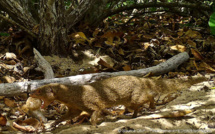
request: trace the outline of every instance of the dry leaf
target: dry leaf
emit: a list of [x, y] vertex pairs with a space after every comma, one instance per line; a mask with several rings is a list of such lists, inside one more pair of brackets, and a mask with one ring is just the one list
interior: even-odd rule
[[147, 29], [151, 28], [152, 24], [148, 22], [147, 22], [143, 25], [144, 29]]
[[7, 52], [4, 57], [4, 59], [9, 60], [16, 59], [17, 61], [17, 56], [13, 53], [11, 53]]
[[113, 66], [112, 66], [106, 62], [102, 59], [100, 57], [100, 61], [99, 59], [98, 64], [102, 65], [108, 68], [112, 68], [113, 70]]
[[149, 48], [150, 44], [149, 42], [145, 42], [147, 43], [143, 43], [143, 47], [145, 51], [146, 50]]
[[15, 101], [16, 100], [11, 100], [7, 98], [4, 98], [4, 102], [6, 106], [11, 107], [16, 107], [17, 105]]
[[149, 35], [145, 34], [144, 33], [143, 38], [150, 39], [154, 38], [154, 35]]
[[86, 41], [90, 43], [90, 41], [85, 35], [83, 32], [78, 32], [74, 33], [68, 36], [73, 40], [74, 40], [76, 44], [80, 44], [79, 43], [83, 45], [87, 45], [85, 43]]
[[87, 38], [83, 32], [76, 32], [78, 33], [73, 33], [71, 36], [74, 38], [82, 38], [87, 40]]
[[191, 46], [196, 48], [196, 43], [191, 40], [188, 40], [187, 43], [188, 44]]
[[200, 69], [197, 65], [195, 60], [193, 60], [193, 65], [197, 68], [195, 69], [199, 71]]
[[122, 48], [121, 47], [118, 51], [119, 54], [124, 55], [124, 52]]
[[32, 126], [22, 126], [14, 122], [13, 123], [13, 127], [21, 131], [28, 132], [29, 133], [34, 132], [37, 130]]
[[23, 121], [22, 121], [20, 125], [30, 125], [37, 129], [40, 125], [41, 124], [37, 119], [33, 118], [29, 118], [27, 119]]
[[29, 118], [23, 121], [21, 120], [17, 120], [16, 122], [13, 122], [13, 127], [19, 130], [27, 132], [34, 132], [39, 129], [39, 127], [43, 126], [41, 125], [43, 124], [36, 119], [34, 118]]
[[176, 50], [180, 52], [185, 52], [186, 51], [186, 47], [182, 45], [174, 45], [176, 46], [171, 46], [170, 49], [172, 50]]
[[4, 96], [0, 96], [0, 100], [4, 99], [6, 97]]
[[3, 82], [8, 83], [12, 83], [16, 81], [16, 79], [14, 77], [10, 76], [3, 76], [2, 79]]
[[204, 60], [203, 56], [202, 56], [198, 50], [191, 48], [191, 52], [194, 56], [196, 59], [200, 60]]
[[7, 120], [5, 116], [2, 116], [0, 113], [0, 126], [6, 126]]
[[124, 71], [130, 71], [131, 69], [130, 65], [125, 65], [123, 68]]
[[93, 33], [93, 37], [96, 37], [101, 30], [102, 29], [96, 28], [94, 32]]
[[16, 61], [14, 60], [10, 60], [8, 61], [4, 61], [5, 64], [11, 65], [15, 65], [16, 63]]
[[207, 69], [213, 72], [215, 72], [215, 69], [214, 69], [209, 65], [207, 63], [203, 62], [203, 64], [205, 67]]
[[177, 36], [181, 36], [185, 33], [183, 31], [179, 31], [177, 34], [179, 35]]
[[115, 55], [112, 48], [109, 48], [109, 50], [115, 57]]
[[112, 42], [108, 41], [105, 41], [105, 44], [111, 46], [115, 46], [116, 44]]
[[97, 47], [102, 48], [101, 43], [95, 43], [94, 47]]
[[194, 31], [190, 29], [185, 33], [185, 35], [186, 37], [191, 38], [202, 38], [200, 33], [196, 31]]

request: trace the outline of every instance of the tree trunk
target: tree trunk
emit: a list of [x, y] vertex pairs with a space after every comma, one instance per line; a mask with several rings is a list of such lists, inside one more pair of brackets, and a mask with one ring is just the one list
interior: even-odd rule
[[92, 28], [93, 27], [95, 27], [99, 25], [102, 21], [102, 20], [106, 18], [106, 14], [114, 8], [115, 8], [116, 4], [121, 0], [95, 0], [95, 1], [92, 7], [91, 5], [91, 8], [89, 8], [88, 12], [85, 14], [84, 19], [83, 18], [85, 24], [89, 24], [87, 25]]
[[92, 0], [87, 0], [79, 2], [76, 8], [74, 8], [72, 4], [66, 11], [65, 6], [65, 0], [41, 0], [40, 7], [40, 12], [41, 10], [40, 17], [41, 22], [40, 20], [39, 46], [38, 48], [40, 52], [44, 55], [57, 54], [55, 55], [67, 56], [69, 52], [68, 51], [68, 37], [67, 37], [69, 29], [81, 20], [88, 9], [93, 5], [94, 1]]
[[28, 29], [32, 29], [35, 24], [36, 26], [36, 22], [31, 14], [27, 9], [28, 9], [27, 5], [22, 5], [20, 1], [21, 0], [15, 0], [17, 1], [11, 0], [0, 0], [0, 6], [1, 10], [2, 10], [9, 14], [11, 18], [21, 25], [27, 28]]
[[[82, 0], [78, 1], [76, 7], [71, 3], [66, 10], [66, 5], [65, 0], [37, 0], [32, 5], [32, 1], [22, 0], [16, 0], [18, 1], [10, 0], [0, 1], [0, 8], [9, 14], [11, 18], [17, 22], [17, 25], [20, 24], [26, 28], [25, 30], [31, 30], [35, 26], [39, 23], [38, 43], [36, 47], [43, 55], [47, 55], [54, 54], [58, 55], [67, 56], [68, 54], [68, 38], [67, 36], [70, 29], [77, 23], [81, 21], [88, 10], [93, 6], [94, 0]], [[38, 10], [38, 6], [35, 8], [36, 12], [31, 9], [34, 4], [39, 4], [40, 9]], [[38, 15], [39, 12], [39, 17]]]
[[67, 55], [68, 42], [67, 35], [68, 32], [67, 27], [67, 19], [65, 15], [65, 9], [64, 0], [57, 0], [59, 1], [53, 0], [41, 0], [40, 7], [40, 27], [39, 40], [39, 44], [38, 48], [40, 52], [44, 55], [56, 54], [57, 55]]

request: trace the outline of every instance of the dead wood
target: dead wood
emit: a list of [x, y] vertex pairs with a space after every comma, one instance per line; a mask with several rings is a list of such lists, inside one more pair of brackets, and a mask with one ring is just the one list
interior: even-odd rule
[[52, 69], [50, 64], [46, 61], [40, 53], [34, 48], [33, 50], [35, 57], [36, 62], [37, 60], [38, 66], [36, 69], [36, 70], [41, 71], [44, 73], [44, 77], [45, 79], [49, 79], [54, 78], [54, 73]]
[[178, 55], [174, 56], [165, 62], [159, 64], [155, 66], [143, 69], [127, 71], [113, 72], [108, 72], [89, 74], [79, 75], [67, 77], [39, 80], [35, 80], [26, 82], [22, 82], [10, 83], [0, 84], [0, 95], [3, 96], [11, 96], [22, 93], [26, 92], [30, 92], [34, 90], [43, 85], [45, 85], [51, 83], [71, 84], [72, 85], [82, 85], [87, 84], [103, 79], [115, 76], [125, 75], [140, 76], [140, 77], [145, 75], [149, 73], [151, 73], [154, 75], [159, 75], [164, 74], [178, 68], [179, 64], [180, 65], [189, 59], [189, 56], [187, 52], [182, 52], [184, 53], [179, 53]]

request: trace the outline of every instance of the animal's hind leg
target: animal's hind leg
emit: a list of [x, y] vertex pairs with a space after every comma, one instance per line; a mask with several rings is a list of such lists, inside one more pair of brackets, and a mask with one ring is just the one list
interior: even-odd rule
[[132, 118], [136, 118], [139, 110], [139, 107], [136, 107], [134, 110], [134, 112], [132, 116]]

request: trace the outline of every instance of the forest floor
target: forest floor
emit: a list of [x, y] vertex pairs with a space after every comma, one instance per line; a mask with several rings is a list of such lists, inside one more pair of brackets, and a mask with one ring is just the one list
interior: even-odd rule
[[[70, 46], [68, 51], [74, 58], [63, 58], [55, 55], [43, 57], [50, 63], [56, 78], [81, 74], [85, 74], [107, 72], [128, 71], [151, 67], [163, 62], [175, 55], [182, 52], [188, 52], [190, 56], [190, 60], [181, 65], [178, 69], [158, 77], [172, 78], [184, 76], [192, 76], [198, 73], [207, 74], [214, 79], [215, 65], [215, 38], [210, 34], [209, 29], [204, 27], [205, 23], [200, 19], [196, 20], [196, 24], [192, 22], [190, 17], [173, 16], [172, 14], [161, 13], [150, 16], [148, 18], [144, 17], [132, 20], [129, 24], [121, 24], [122, 20], [127, 18], [122, 16], [117, 20], [110, 18], [105, 22], [105, 27], [98, 28], [93, 31], [88, 28], [81, 32], [72, 33], [69, 35], [70, 39]], [[40, 123], [45, 126], [44, 133], [54, 133], [63, 134], [70, 133], [79, 134], [103, 133], [101, 134], [147, 133], [215, 133], [215, 96], [214, 81], [206, 81], [192, 86], [191, 88], [182, 90], [180, 96], [165, 105], [157, 106], [155, 111], [151, 111], [145, 108], [140, 112], [137, 118], [131, 118], [131, 114], [124, 115], [120, 114], [116, 116], [106, 116], [96, 127], [91, 125], [88, 120], [80, 124], [59, 125], [57, 128], [53, 129], [49, 125], [61, 114], [59, 104], [55, 104], [48, 107], [46, 111], [54, 113], [51, 120], [50, 118], [47, 123]], [[28, 43], [23, 43], [26, 39], [25, 35], [16, 39], [16, 36], [0, 36], [0, 83], [10, 83], [44, 79], [44, 74], [40, 71], [36, 70], [37, 64], [34, 59], [33, 54], [33, 45]], [[25, 103], [28, 98], [27, 92], [25, 95], [17, 97], [0, 96], [0, 129], [0, 133], [24, 133], [16, 129], [12, 129], [5, 125], [10, 121], [21, 118], [28, 119], [31, 117], [19, 109]], [[191, 109], [195, 111], [188, 114], [181, 113], [181, 117], [174, 116], [170, 118], [165, 117], [153, 119], [154, 116], [162, 115], [162, 113], [173, 115], [174, 111], [187, 110]], [[22, 35], [21, 32], [13, 31], [14, 35]], [[114, 110], [123, 111], [122, 107], [118, 107]], [[13, 55], [9, 57], [6, 55]]]

